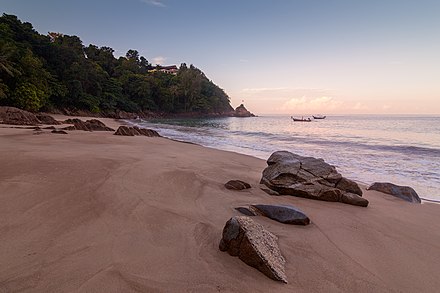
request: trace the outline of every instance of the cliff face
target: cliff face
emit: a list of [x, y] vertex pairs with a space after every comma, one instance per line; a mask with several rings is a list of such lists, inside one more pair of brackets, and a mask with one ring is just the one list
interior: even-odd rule
[[255, 117], [255, 115], [248, 111], [242, 103], [241, 105], [236, 108], [233, 116], [238, 117]]

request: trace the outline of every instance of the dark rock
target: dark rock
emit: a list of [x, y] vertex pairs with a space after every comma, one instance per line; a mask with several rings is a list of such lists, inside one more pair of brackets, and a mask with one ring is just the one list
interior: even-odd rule
[[68, 130], [77, 130], [90, 131], [90, 130], [87, 126], [82, 120], [75, 118], [73, 119], [68, 119], [64, 121], [64, 123], [69, 124], [73, 124], [73, 126], [71, 126], [63, 128], [63, 129]]
[[115, 130], [111, 128], [106, 126], [104, 123], [99, 120], [96, 119], [86, 120], [85, 124], [89, 130], [94, 131], [115, 131]]
[[421, 203], [421, 199], [420, 198], [414, 189], [408, 186], [401, 186], [390, 183], [382, 183], [376, 182], [371, 185], [368, 189], [369, 190], [375, 190], [384, 193], [389, 194], [409, 202], [416, 203]]
[[36, 116], [32, 113], [13, 107], [0, 107], [0, 123], [2, 124], [21, 125], [36, 125], [40, 124], [40, 122]]
[[224, 184], [224, 186], [228, 189], [235, 190], [241, 190], [251, 188], [250, 184], [247, 183], [243, 181], [239, 180], [231, 180]]
[[247, 216], [255, 216], [259, 215], [257, 214], [252, 210], [248, 208], [244, 207], [238, 207], [234, 209], [236, 210], [243, 214]]
[[278, 196], [281, 195], [277, 192], [273, 190], [272, 190], [264, 185], [265, 184], [260, 184], [260, 189], [269, 195], [274, 196]]
[[347, 193], [342, 194], [341, 201], [341, 202], [349, 204], [358, 206], [367, 207], [369, 203], [366, 199], [356, 194], [347, 192]]
[[51, 133], [58, 134], [68, 134], [66, 131], [62, 130], [57, 130], [55, 129], [51, 131]]
[[284, 268], [285, 262], [277, 243], [278, 237], [263, 228], [263, 226], [253, 221], [251, 218], [243, 216], [235, 216], [226, 222], [219, 246], [220, 251], [226, 251], [232, 256], [238, 256], [240, 260], [260, 271], [270, 278], [282, 282], [287, 283], [287, 279]]
[[300, 210], [292, 206], [288, 205], [251, 205], [251, 211], [257, 211], [256, 213], [282, 223], [288, 224], [301, 225], [306, 225], [310, 224], [310, 219]]
[[341, 178], [341, 180], [337, 183], [336, 188], [340, 189], [347, 192], [356, 194], [362, 196], [362, 194], [363, 194], [361, 189], [356, 182], [346, 178]]
[[114, 135], [131, 136], [141, 136], [156, 137], [160, 137], [159, 133], [154, 130], [141, 128], [136, 127], [120, 126], [114, 134]]
[[52, 125], [58, 125], [62, 124], [62, 123], [56, 120], [51, 116], [46, 114], [45, 114], [40, 113], [36, 114], [37, 119], [40, 120], [41, 124]]
[[50, 127], [45, 127], [42, 129], [51, 129], [52, 130], [56, 129], [55, 126], [48, 126]]
[[290, 195], [307, 198], [335, 202], [342, 202], [356, 205], [360, 205], [358, 200], [354, 200], [353, 196], [345, 196], [343, 202], [343, 194], [348, 192], [362, 195], [362, 191], [355, 182], [345, 178], [343, 178], [341, 174], [337, 172], [335, 167], [326, 163], [323, 159], [318, 159], [311, 157], [304, 157], [285, 151], [279, 151], [273, 153], [267, 161], [268, 166], [263, 170], [263, 174], [260, 182], [270, 189], [275, 191], [282, 195]]

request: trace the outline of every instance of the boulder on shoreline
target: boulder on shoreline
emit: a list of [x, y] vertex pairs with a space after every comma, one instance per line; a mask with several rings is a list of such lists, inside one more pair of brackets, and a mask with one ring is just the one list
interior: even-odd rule
[[287, 283], [287, 278], [285, 274], [285, 260], [281, 253], [277, 243], [278, 237], [268, 231], [261, 225], [255, 222], [251, 218], [244, 216], [235, 216], [226, 222], [219, 246], [220, 251], [226, 251], [232, 256], [238, 256], [240, 260], [260, 271], [271, 279]]
[[224, 186], [228, 189], [233, 190], [240, 190], [247, 189], [251, 188], [251, 185], [243, 181], [239, 180], [231, 180], [224, 184]]
[[69, 126], [62, 129], [71, 131], [73, 130], [94, 131], [113, 131], [115, 130], [111, 128], [106, 126], [105, 124], [100, 121], [96, 119], [86, 120], [85, 122], [79, 119], [75, 118], [71, 119], [68, 119], [63, 122], [66, 124], [73, 124], [73, 126]]
[[335, 202], [341, 202], [353, 205], [367, 207], [368, 201], [362, 197], [362, 191], [354, 181], [344, 178], [341, 174], [337, 172], [335, 167], [326, 163], [323, 159], [318, 159], [311, 157], [304, 157], [285, 151], [277, 151], [272, 154], [267, 161], [268, 167], [265, 168], [260, 182], [281, 195], [290, 195], [307, 198]]
[[421, 203], [421, 199], [420, 198], [414, 189], [408, 186], [401, 186], [390, 183], [386, 183], [376, 182], [367, 188], [369, 190], [375, 190], [380, 192], [385, 193], [412, 203]]
[[33, 113], [13, 107], [0, 107], [0, 123], [4, 124], [17, 125], [38, 125], [42, 123], [40, 121]]
[[157, 137], [161, 137], [159, 133], [157, 131], [150, 129], [140, 128], [136, 127], [120, 126], [113, 135], [130, 136], [138, 136]]

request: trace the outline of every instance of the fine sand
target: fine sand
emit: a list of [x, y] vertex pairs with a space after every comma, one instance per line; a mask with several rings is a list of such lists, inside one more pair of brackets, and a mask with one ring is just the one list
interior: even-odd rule
[[[273, 197], [260, 190], [258, 184], [266, 162], [252, 157], [159, 138], [114, 136], [111, 132], [70, 131], [67, 135], [44, 133], [37, 135], [30, 129], [17, 129], [0, 127], [0, 292], [438, 292], [440, 285], [440, 205], [428, 203], [420, 205], [408, 203], [377, 192], [365, 191], [364, 196], [371, 202], [367, 208], [298, 198], [289, 196]], [[279, 246], [286, 260], [286, 273], [289, 283], [285, 284], [271, 280], [260, 272], [226, 253], [219, 251], [218, 246], [225, 222], [231, 217], [240, 214], [233, 208], [255, 203], [272, 204], [290, 204], [301, 208], [313, 222], [308, 226], [285, 225], [260, 216], [252, 218], [279, 237]], [[229, 191], [222, 186], [230, 179], [240, 179], [248, 182], [254, 187], [246, 191]], [[107, 125], [116, 128], [118, 123], [110, 119], [102, 119]]]

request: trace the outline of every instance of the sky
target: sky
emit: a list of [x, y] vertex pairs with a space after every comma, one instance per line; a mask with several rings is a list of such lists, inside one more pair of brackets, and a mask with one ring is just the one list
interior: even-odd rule
[[53, 32], [79, 36], [86, 46], [90, 44], [113, 47], [116, 56], [124, 55], [130, 49], [135, 49], [151, 63], [166, 65], [194, 64], [229, 95], [233, 108], [243, 102], [250, 111], [259, 114], [440, 114], [440, 0], [205, 0], [77, 0], [73, 1], [49, 0], [0, 0], [0, 12], [17, 15], [21, 20], [32, 23], [35, 29], [42, 34]]

